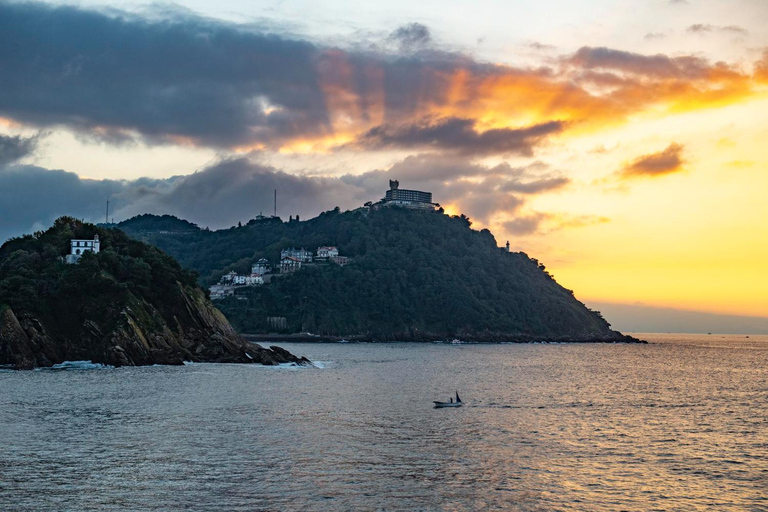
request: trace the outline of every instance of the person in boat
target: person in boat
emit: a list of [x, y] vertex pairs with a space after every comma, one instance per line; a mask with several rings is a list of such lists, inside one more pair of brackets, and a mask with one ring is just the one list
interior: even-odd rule
[[453, 399], [451, 396], [450, 401], [450, 403], [453, 403]]

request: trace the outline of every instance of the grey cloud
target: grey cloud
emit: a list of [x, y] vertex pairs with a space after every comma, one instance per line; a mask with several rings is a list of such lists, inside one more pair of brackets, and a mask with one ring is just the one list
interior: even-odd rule
[[37, 147], [39, 140], [44, 134], [39, 134], [29, 137], [0, 135], [0, 166], [12, 163], [32, 154]]
[[750, 33], [742, 27], [733, 25], [725, 26], [720, 26], [708, 24], [695, 24], [686, 28], [687, 32], [701, 34], [705, 33], [718, 32], [728, 33], [745, 36]]
[[0, 3], [0, 8], [0, 91], [0, 114], [42, 127], [62, 124], [88, 132], [120, 138], [125, 130], [135, 130], [150, 139], [165, 141], [171, 136], [184, 137], [207, 145], [226, 146], [249, 143], [256, 139], [267, 141], [301, 132], [324, 132], [328, 118], [313, 66], [319, 50], [310, 43], [249, 31], [234, 25], [192, 16], [150, 21], [133, 15], [96, 12], [69, 6], [56, 7], [39, 3]]
[[528, 235], [537, 232], [542, 221], [546, 219], [546, 215], [539, 213], [518, 217], [509, 222], [504, 223], [504, 229], [509, 233], [513, 235]]
[[427, 44], [432, 40], [429, 28], [423, 24], [414, 22], [400, 27], [391, 33], [390, 39], [397, 41], [404, 47], [409, 48], [416, 46], [421, 46]]
[[[509, 234], [522, 236], [537, 233], [547, 233], [566, 228], [576, 228], [605, 223], [610, 221], [609, 217], [593, 215], [574, 215], [558, 213], [551, 213], [535, 212], [530, 214], [519, 216], [510, 221], [504, 223], [503, 227]], [[546, 224], [546, 228], [542, 227]]]
[[94, 222], [104, 221], [106, 199], [110, 200], [111, 217], [119, 221], [141, 213], [173, 214], [202, 226], [224, 228], [252, 218], [260, 212], [272, 213], [273, 191], [278, 190], [278, 214], [283, 218], [298, 214], [305, 219], [336, 206], [348, 210], [383, 197], [389, 179], [398, 179], [403, 187], [433, 191], [435, 201], [456, 206], [464, 213], [480, 221], [486, 221], [496, 212], [512, 213], [520, 209], [528, 196], [552, 190], [554, 181], [565, 181], [547, 172], [539, 162], [519, 169], [504, 164], [489, 168], [460, 159], [433, 155], [417, 155], [405, 159], [386, 170], [373, 170], [362, 174], [330, 178], [298, 176], [243, 158], [224, 160], [194, 174], [163, 179], [142, 178], [137, 180], [87, 180], [69, 172], [17, 165], [0, 167], [0, 240], [48, 227], [57, 216], [68, 215]]
[[538, 51], [547, 51], [556, 49], [556, 46], [548, 44], [538, 42], [534, 41], [535, 42], [529, 42], [527, 46], [532, 49]]
[[[204, 226], [215, 228], [227, 227], [252, 218], [260, 212], [272, 213], [273, 191], [278, 189], [278, 214], [286, 218], [290, 215], [311, 216], [338, 205], [345, 209], [357, 206], [372, 198], [363, 191], [334, 178], [309, 178], [287, 174], [270, 167], [252, 163], [244, 159], [224, 161], [191, 175], [160, 179], [143, 178], [136, 180], [96, 180], [82, 179], [73, 173], [30, 166], [8, 166], [0, 169], [0, 243], [8, 237], [21, 235], [50, 225], [54, 219], [62, 215], [68, 215], [94, 222], [104, 222], [106, 201], [110, 200], [111, 217], [119, 221], [141, 213], [172, 214]], [[387, 185], [379, 183], [379, 190]]]
[[527, 196], [549, 192], [570, 182], [568, 178], [541, 171], [545, 166], [539, 161], [525, 167], [513, 167], [506, 163], [491, 167], [473, 163], [464, 159], [443, 155], [423, 154], [408, 157], [394, 165], [390, 169], [373, 171], [356, 176], [348, 175], [341, 178], [345, 182], [365, 190], [382, 195], [382, 185], [393, 179], [399, 180], [403, 188], [419, 189], [432, 191], [434, 200], [444, 205], [458, 206], [462, 212], [474, 219], [487, 223], [493, 213], [514, 213], [524, 205]]
[[417, 123], [395, 126], [384, 125], [373, 128], [359, 137], [351, 146], [366, 149], [409, 148], [424, 149], [432, 149], [458, 153], [464, 155], [517, 154], [528, 156], [533, 155], [533, 147], [539, 144], [548, 136], [561, 132], [565, 124], [556, 120], [520, 129], [492, 129], [480, 132], [475, 129], [475, 120], [456, 118], [429, 118]]
[[645, 55], [602, 47], [582, 47], [572, 56], [566, 59], [565, 62], [587, 69], [605, 69], [618, 70], [627, 73], [663, 78], [672, 78], [689, 79], [706, 78], [711, 71], [711, 67], [707, 61], [698, 57], [686, 56], [672, 58], [662, 54], [650, 55]]
[[546, 178], [525, 182], [516, 182], [514, 181], [504, 185], [502, 189], [517, 192], [521, 192], [529, 194], [536, 194], [558, 189], [565, 186], [571, 182], [570, 178], [562, 177], [557, 177], [553, 178]]
[[9, 237], [33, 232], [48, 227], [56, 217], [63, 215], [70, 215], [91, 220], [103, 221], [107, 197], [120, 192], [125, 186], [124, 182], [108, 180], [87, 180], [79, 178], [76, 174], [58, 170], [49, 170], [33, 166], [12, 165], [0, 168], [0, 243]]

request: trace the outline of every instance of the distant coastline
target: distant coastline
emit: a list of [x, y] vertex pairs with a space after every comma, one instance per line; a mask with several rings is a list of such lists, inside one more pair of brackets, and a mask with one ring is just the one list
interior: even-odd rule
[[625, 335], [613, 337], [571, 337], [549, 338], [529, 336], [506, 336], [496, 333], [492, 333], [486, 336], [476, 334], [452, 339], [427, 334], [416, 337], [410, 336], [395, 336], [384, 338], [365, 335], [335, 336], [306, 333], [282, 334], [275, 333], [271, 334], [241, 334], [242, 338], [251, 343], [283, 343], [288, 342], [311, 343], [455, 343], [488, 344], [511, 343], [611, 343], [645, 344], [649, 342], [631, 336]]

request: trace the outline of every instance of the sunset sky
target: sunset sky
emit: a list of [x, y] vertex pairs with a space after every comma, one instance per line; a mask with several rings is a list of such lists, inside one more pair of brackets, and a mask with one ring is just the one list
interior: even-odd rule
[[387, 2], [198, 0], [175, 3], [0, 3], [0, 240], [46, 227], [58, 216], [68, 214], [101, 223], [108, 196], [116, 222], [143, 212], [173, 214], [210, 228], [228, 227], [272, 209], [272, 190], [279, 189], [279, 215], [308, 218], [335, 206], [350, 209], [383, 196], [390, 179], [399, 179], [402, 188], [429, 189], [450, 214], [468, 214], [476, 228], [489, 227], [501, 246], [506, 242], [543, 262], [559, 282], [585, 301], [636, 304], [718, 313], [768, 316], [768, 2], [764, 0], [512, 1], [391, 1]]

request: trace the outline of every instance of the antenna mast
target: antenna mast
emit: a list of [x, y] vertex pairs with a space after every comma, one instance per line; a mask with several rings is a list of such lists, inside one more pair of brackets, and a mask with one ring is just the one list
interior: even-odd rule
[[274, 217], [277, 217], [276, 213], [277, 203], [277, 191], [275, 188], [274, 193]]

